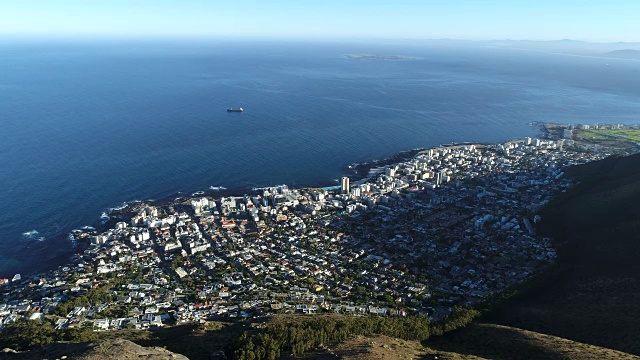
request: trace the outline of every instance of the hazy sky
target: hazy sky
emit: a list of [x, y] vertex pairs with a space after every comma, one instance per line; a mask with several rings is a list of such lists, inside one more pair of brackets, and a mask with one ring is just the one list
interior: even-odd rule
[[392, 1], [364, 0], [229, 0], [225, 1], [203, 0], [0, 0], [0, 34], [96, 35], [139, 36], [212, 36], [335, 39], [397, 38], [408, 39], [448, 38], [471, 39], [522, 39], [545, 40], [566, 38], [597, 41], [640, 41], [640, 0], [396, 0]]

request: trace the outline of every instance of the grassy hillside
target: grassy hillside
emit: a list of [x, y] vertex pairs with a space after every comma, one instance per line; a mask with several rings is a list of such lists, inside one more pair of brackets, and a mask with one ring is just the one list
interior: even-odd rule
[[[301, 355], [293, 356], [289, 353], [282, 354], [282, 359], [323, 360], [385, 360], [408, 359], [424, 360], [435, 359], [443, 360], [524, 359], [574, 359], [578, 360], [603, 359], [640, 360], [639, 357], [613, 350], [580, 343], [556, 337], [504, 326], [480, 323], [470, 325], [460, 330], [451, 332], [422, 341], [401, 339], [377, 334], [351, 336], [339, 342], [326, 342], [318, 344]], [[221, 350], [229, 346], [239, 332], [247, 329], [248, 324], [214, 323], [201, 326], [184, 326], [153, 332], [143, 331], [119, 332], [119, 336], [127, 337], [146, 347], [141, 347], [131, 342], [113, 337], [114, 334], [102, 333], [101, 339], [90, 342], [72, 343], [55, 343], [24, 353], [0, 353], [0, 359], [24, 360], [66, 357], [76, 359], [98, 360], [123, 359], [179, 359], [182, 353], [192, 359], [223, 359], [227, 358]], [[306, 321], [312, 318], [291, 316], [273, 320], [277, 324]], [[337, 320], [343, 317], [332, 316]]]
[[477, 356], [432, 349], [424, 346], [419, 341], [411, 341], [380, 335], [374, 335], [372, 336], [356, 336], [336, 345], [330, 345], [322, 346], [304, 355], [299, 359], [306, 360], [392, 360], [405, 359], [428, 360], [432, 359], [447, 360], [486, 360]]
[[618, 351], [581, 343], [557, 337], [509, 327], [491, 324], [479, 323], [441, 337], [431, 339], [424, 343], [428, 348], [428, 352], [433, 353], [438, 350], [442, 355], [440, 359], [468, 358], [475, 356], [483, 358], [500, 360], [523, 359], [593, 360], [600, 359], [640, 359], [639, 357]]
[[326, 344], [317, 348], [301, 357], [304, 360], [318, 359], [323, 360], [386, 360], [407, 359], [426, 360], [430, 359], [449, 360], [478, 360], [489, 359], [502, 360], [525, 359], [591, 360], [602, 359], [637, 360], [639, 357], [618, 351], [573, 341], [558, 337], [505, 326], [482, 323], [477, 323], [439, 337], [433, 337], [423, 343], [380, 335], [364, 336], [356, 336], [335, 345]]
[[640, 154], [623, 158], [614, 158], [575, 167], [568, 174], [576, 177], [580, 184], [550, 203], [542, 213], [543, 219], [540, 230], [543, 234], [554, 238], [559, 248], [559, 266], [546, 283], [520, 296], [499, 309], [489, 320], [503, 324], [559, 336], [577, 341], [620, 350], [638, 355], [640, 351], [640, 268]]
[[45, 346], [39, 349], [24, 353], [0, 353], [0, 359], [30, 360], [51, 359], [101, 360], [123, 359], [124, 360], [142, 359], [153, 360], [188, 360], [188, 358], [182, 355], [173, 353], [165, 349], [158, 347], [144, 347], [127, 340], [121, 339], [104, 339], [92, 342], [68, 343], [56, 343]]

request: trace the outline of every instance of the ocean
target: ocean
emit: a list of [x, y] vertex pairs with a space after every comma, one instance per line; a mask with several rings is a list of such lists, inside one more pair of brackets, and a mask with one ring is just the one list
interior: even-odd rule
[[[400, 151], [454, 142], [496, 142], [537, 135], [531, 121], [574, 123], [640, 123], [640, 62], [559, 55], [480, 46], [448, 47], [420, 43], [376, 44], [225, 41], [100, 41], [94, 42], [0, 42], [0, 205], [0, 276], [35, 273], [63, 264], [74, 251], [66, 236], [70, 230], [99, 222], [100, 213], [128, 201], [163, 198], [173, 194], [188, 194], [214, 186], [230, 188], [258, 187], [285, 183], [291, 186], [330, 184], [352, 163], [389, 157]], [[346, 54], [390, 54], [414, 57], [409, 61], [348, 59]], [[244, 107], [245, 113], [226, 113], [227, 107]]]

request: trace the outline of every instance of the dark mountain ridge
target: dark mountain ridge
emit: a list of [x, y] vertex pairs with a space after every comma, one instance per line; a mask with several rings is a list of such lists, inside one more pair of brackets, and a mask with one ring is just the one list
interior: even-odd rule
[[613, 157], [569, 169], [567, 173], [579, 182], [576, 186], [554, 199], [542, 212], [543, 219], [539, 229], [541, 233], [554, 238], [558, 248], [558, 264], [543, 284], [517, 297], [499, 309], [492, 320], [497, 323], [549, 334], [639, 355], [640, 351], [640, 288], [640, 185], [640, 154], [626, 157]]

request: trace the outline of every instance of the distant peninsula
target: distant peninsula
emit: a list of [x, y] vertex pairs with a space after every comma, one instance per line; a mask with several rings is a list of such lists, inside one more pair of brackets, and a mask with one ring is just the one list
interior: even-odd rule
[[348, 59], [365, 60], [376, 60], [397, 61], [409, 61], [416, 60], [416, 57], [398, 55], [380, 54], [348, 54], [343, 57]]
[[640, 60], [640, 50], [632, 49], [623, 49], [621, 50], [617, 50], [611, 51], [605, 54], [605, 56], [613, 58], [626, 59], [635, 59]]

